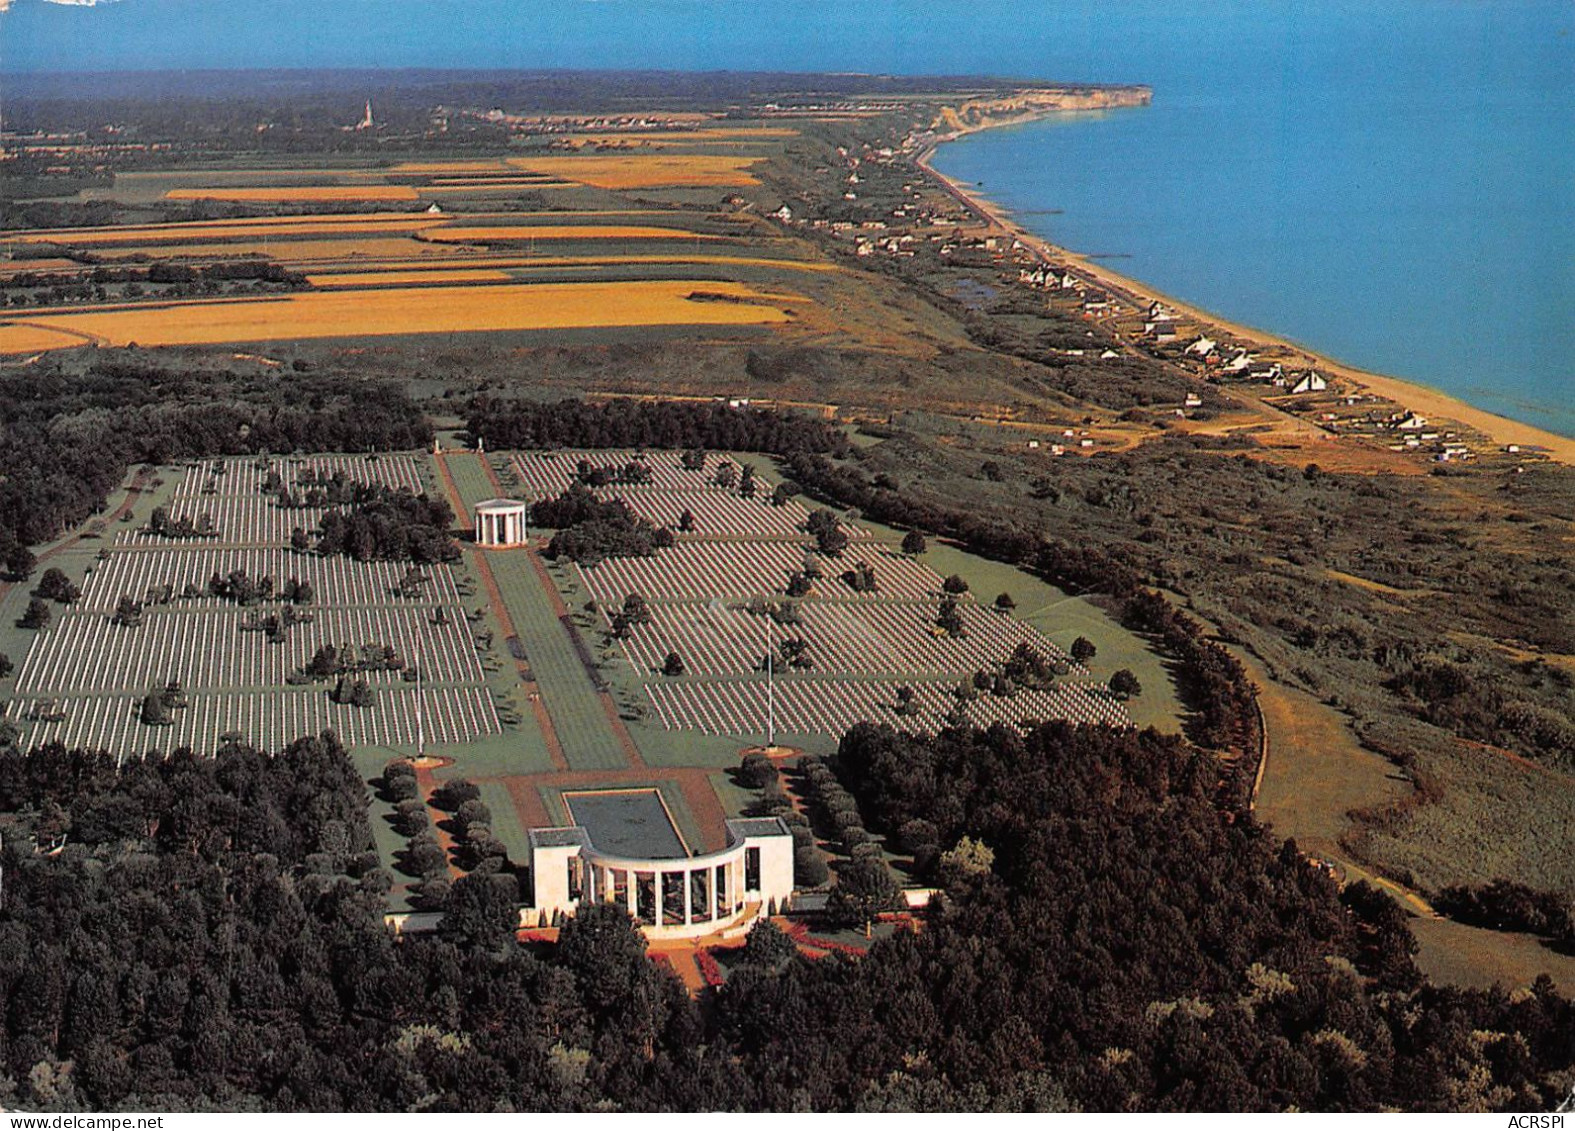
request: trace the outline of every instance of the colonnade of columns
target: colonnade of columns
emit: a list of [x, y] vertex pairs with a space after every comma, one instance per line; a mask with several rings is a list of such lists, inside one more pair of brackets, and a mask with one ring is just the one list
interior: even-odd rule
[[525, 542], [524, 515], [522, 510], [493, 511], [477, 510], [475, 518], [477, 543], [483, 545], [516, 545]]
[[621, 903], [637, 921], [657, 926], [689, 926], [697, 922], [719, 921], [730, 917], [743, 908], [743, 860], [737, 858], [722, 864], [646, 871], [628, 870], [595, 864], [589, 868], [589, 900]]

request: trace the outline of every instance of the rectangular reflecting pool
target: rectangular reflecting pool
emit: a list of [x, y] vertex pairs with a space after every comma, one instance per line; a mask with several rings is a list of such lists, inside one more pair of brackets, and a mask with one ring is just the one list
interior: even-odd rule
[[562, 795], [569, 810], [572, 823], [585, 829], [598, 853], [637, 859], [685, 859], [689, 853], [656, 789], [625, 790], [566, 792]]

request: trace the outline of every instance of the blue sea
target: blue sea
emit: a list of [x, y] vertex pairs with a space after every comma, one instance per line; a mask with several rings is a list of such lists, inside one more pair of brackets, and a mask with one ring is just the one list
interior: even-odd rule
[[1282, 334], [1352, 364], [1424, 382], [1501, 413], [1575, 436], [1575, 5], [1568, 0], [609, 0], [471, 0], [460, 4], [413, 0], [143, 0], [90, 4], [16, 0], [0, 16], [0, 71], [257, 67], [641, 68], [983, 74], [1054, 80], [1150, 83], [1152, 107], [982, 133], [942, 148], [937, 167], [982, 189], [1047, 238], [1080, 251], [1115, 256], [1109, 266], [1231, 318]]
[[1400, 8], [1380, 22], [1369, 13], [1286, 21], [1276, 44], [1261, 39], [1190, 63], [1170, 56], [1143, 72], [1155, 89], [1153, 106], [982, 132], [941, 148], [935, 166], [1017, 213], [1021, 223], [1061, 246], [1103, 257], [1109, 267], [1239, 322], [1277, 332], [1345, 362], [1422, 382], [1513, 418], [1575, 436], [1575, 42], [1569, 31], [1575, 12], [1566, 5], [1502, 9], [1462, 4]]

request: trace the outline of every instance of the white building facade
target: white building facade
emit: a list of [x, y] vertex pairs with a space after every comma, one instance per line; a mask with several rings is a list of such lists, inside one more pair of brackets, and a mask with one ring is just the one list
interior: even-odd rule
[[492, 499], [477, 504], [474, 509], [474, 531], [476, 544], [486, 547], [507, 547], [523, 545], [526, 540], [526, 503], [507, 499]]
[[625, 908], [651, 938], [697, 937], [747, 925], [760, 915], [786, 910], [793, 895], [793, 840], [787, 827], [778, 817], [728, 820], [728, 845], [718, 852], [691, 857], [644, 859], [618, 857], [598, 852], [586, 829], [579, 826], [530, 830], [533, 905], [521, 914], [524, 925], [549, 925], [561, 915], [571, 915], [586, 902], [613, 902]]

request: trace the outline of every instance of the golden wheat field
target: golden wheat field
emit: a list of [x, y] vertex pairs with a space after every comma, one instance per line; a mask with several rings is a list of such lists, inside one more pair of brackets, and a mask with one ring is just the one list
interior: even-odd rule
[[520, 175], [519, 171], [513, 169], [488, 175], [456, 176], [444, 176], [431, 178], [425, 187], [429, 190], [433, 188], [464, 187], [482, 187], [504, 185], [515, 187], [528, 187], [545, 183], [559, 183], [557, 182], [545, 182], [539, 178], [527, 178]]
[[0, 277], [11, 277], [21, 273], [68, 271], [79, 269], [82, 265], [71, 259], [51, 257], [0, 262]]
[[[268, 299], [216, 300], [168, 304], [148, 304], [109, 310], [27, 314], [28, 326], [0, 325], [0, 353], [22, 353], [68, 345], [62, 336], [74, 333], [110, 345], [174, 346], [406, 334], [678, 325], [754, 325], [787, 322], [793, 316], [779, 304], [796, 300], [798, 296], [768, 296], [739, 282], [660, 281], [529, 284], [476, 287], [448, 286], [380, 290], [311, 291]], [[726, 298], [720, 301], [690, 299], [697, 292]], [[59, 331], [51, 341], [40, 334]]]
[[35, 325], [0, 321], [0, 353], [31, 353], [79, 346], [95, 339], [91, 335]]
[[518, 168], [561, 178], [594, 187], [613, 190], [674, 186], [697, 187], [740, 187], [759, 183], [746, 170], [760, 158], [750, 156], [634, 154], [597, 154], [569, 156], [509, 158], [510, 164]]
[[394, 285], [491, 282], [506, 281], [512, 277], [504, 271], [496, 269], [465, 269], [348, 271], [339, 273], [307, 274], [307, 281], [314, 287], [390, 286]]
[[665, 239], [669, 240], [724, 239], [729, 237], [707, 235], [683, 229], [651, 226], [599, 225], [529, 225], [507, 226], [454, 226], [433, 227], [421, 232], [421, 238], [434, 242], [488, 242], [536, 240], [546, 241], [619, 239], [630, 240]]
[[371, 201], [401, 201], [418, 199], [417, 189], [408, 185], [369, 184], [360, 185], [326, 185], [255, 187], [215, 187], [168, 190], [164, 199], [175, 201], [206, 199], [240, 202], [294, 202]]

